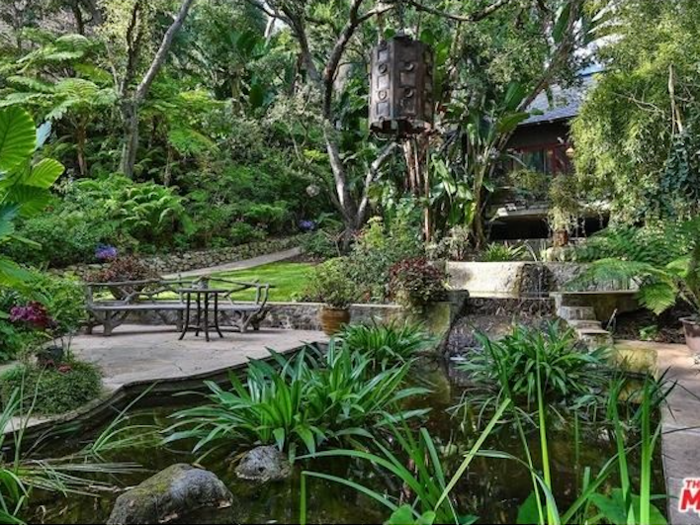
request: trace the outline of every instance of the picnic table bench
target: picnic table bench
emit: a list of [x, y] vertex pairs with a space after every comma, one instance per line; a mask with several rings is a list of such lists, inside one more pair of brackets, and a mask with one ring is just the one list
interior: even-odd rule
[[[204, 288], [213, 284], [218, 288], [225, 288], [226, 292], [220, 296], [219, 312], [223, 320], [222, 325], [244, 333], [252, 327], [256, 332], [269, 311], [267, 304], [271, 285], [267, 284], [243, 282], [220, 278], [201, 278], [194, 281], [152, 279], [148, 280], [116, 282], [95, 282], [85, 283], [86, 300], [88, 315], [87, 333], [92, 334], [94, 326], [103, 325], [103, 335], [111, 335], [114, 329], [124, 323], [130, 314], [142, 312], [155, 312], [165, 324], [174, 323], [179, 331], [183, 329], [185, 312], [187, 307], [182, 289], [200, 286]], [[253, 302], [237, 302], [232, 298], [236, 293], [255, 288], [255, 298]]]

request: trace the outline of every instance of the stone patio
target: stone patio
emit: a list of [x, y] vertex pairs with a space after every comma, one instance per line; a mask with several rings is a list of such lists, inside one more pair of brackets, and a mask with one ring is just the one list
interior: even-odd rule
[[639, 362], [645, 361], [649, 363], [649, 352], [655, 353], [656, 367], [660, 373], [668, 372], [666, 378], [678, 383], [668, 399], [668, 410], [664, 410], [661, 444], [665, 478], [668, 496], [668, 518], [671, 525], [697, 525], [700, 521], [695, 513], [683, 514], [678, 511], [678, 499], [685, 478], [700, 478], [700, 368], [695, 357], [685, 345], [632, 341], [626, 341], [619, 345], [627, 352], [645, 355]]
[[262, 329], [258, 332], [238, 333], [225, 332], [223, 340], [214, 333], [211, 342], [207, 343], [202, 335], [196, 337], [194, 333], [189, 333], [182, 342], [178, 340], [179, 332], [167, 326], [122, 325], [111, 337], [103, 337], [97, 329], [94, 335], [82, 335], [72, 339], [71, 348], [75, 355], [81, 359], [96, 364], [103, 374], [104, 395], [92, 403], [73, 412], [53, 417], [34, 417], [24, 421], [14, 417], [5, 433], [11, 432], [23, 426], [38, 435], [58, 424], [79, 420], [89, 420], [102, 412], [119, 398], [123, 398], [127, 389], [155, 383], [171, 392], [192, 389], [185, 385], [200, 384], [204, 380], [224, 376], [228, 370], [241, 367], [251, 359], [262, 359], [270, 356], [268, 348], [280, 353], [294, 352], [306, 344], [327, 342], [328, 338], [322, 332], [307, 330]]
[[269, 356], [268, 348], [283, 353], [295, 350], [307, 343], [325, 342], [327, 338], [322, 332], [299, 330], [263, 329], [258, 332], [237, 333], [225, 332], [223, 339], [214, 333], [210, 342], [206, 342], [203, 335], [196, 337], [194, 333], [189, 333], [182, 341], [178, 340], [179, 334], [172, 327], [158, 326], [123, 325], [110, 337], [102, 337], [97, 329], [92, 336], [85, 335], [74, 338], [71, 347], [76, 356], [99, 366], [103, 372], [105, 388], [112, 390], [137, 382], [170, 380], [205, 375], [244, 364], [251, 358], [257, 359]]

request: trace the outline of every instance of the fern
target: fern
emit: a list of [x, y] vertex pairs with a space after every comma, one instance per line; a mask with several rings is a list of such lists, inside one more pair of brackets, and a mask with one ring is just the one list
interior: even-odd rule
[[672, 306], [680, 299], [685, 300], [700, 314], [700, 217], [689, 221], [669, 223], [656, 230], [626, 228], [608, 231], [593, 240], [592, 245], [580, 251], [589, 254], [605, 252], [615, 254], [592, 262], [580, 276], [567, 284], [567, 289], [614, 288], [638, 288], [638, 297], [642, 305], [658, 315]]

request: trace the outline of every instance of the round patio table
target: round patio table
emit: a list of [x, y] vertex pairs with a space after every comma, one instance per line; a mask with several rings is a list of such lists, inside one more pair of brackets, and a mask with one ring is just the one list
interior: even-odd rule
[[[201, 288], [194, 287], [190, 288], [182, 288], [177, 290], [181, 295], [186, 297], [186, 301], [185, 319], [179, 340], [182, 340], [189, 331], [195, 331], [198, 337], [200, 332], [204, 332], [206, 341], [210, 342], [210, 326], [209, 319], [210, 313], [213, 314], [213, 327], [221, 338], [224, 337], [219, 326], [219, 296], [231, 292], [229, 290], [210, 288]], [[196, 315], [194, 318], [194, 324], [191, 324], [193, 302], [196, 306]]]

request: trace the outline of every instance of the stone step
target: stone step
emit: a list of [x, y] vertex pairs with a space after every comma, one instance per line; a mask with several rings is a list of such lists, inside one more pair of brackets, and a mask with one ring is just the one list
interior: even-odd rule
[[601, 328], [581, 328], [576, 330], [579, 337], [589, 348], [594, 349], [603, 346], [612, 346], [613, 342], [612, 334], [608, 331]]
[[594, 308], [590, 306], [560, 306], [557, 312], [560, 317], [566, 321], [585, 320], [596, 320], [596, 317]]
[[584, 319], [580, 320], [569, 320], [568, 325], [572, 327], [580, 330], [593, 329], [603, 329], [602, 324], [600, 321], [588, 319]]

